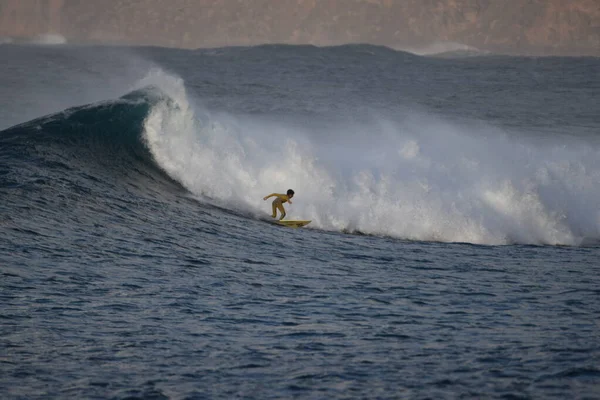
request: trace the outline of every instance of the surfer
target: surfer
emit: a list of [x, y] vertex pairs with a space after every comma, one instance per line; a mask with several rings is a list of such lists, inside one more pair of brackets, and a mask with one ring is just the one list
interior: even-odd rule
[[283, 194], [273, 193], [263, 198], [264, 201], [271, 197], [275, 196], [276, 198], [272, 203], [272, 217], [276, 219], [277, 211], [278, 209], [281, 214], [279, 220], [283, 220], [283, 218], [287, 215], [283, 206], [283, 203], [289, 202], [289, 204], [292, 204], [291, 199], [294, 195], [294, 191], [292, 189], [288, 189], [285, 195]]

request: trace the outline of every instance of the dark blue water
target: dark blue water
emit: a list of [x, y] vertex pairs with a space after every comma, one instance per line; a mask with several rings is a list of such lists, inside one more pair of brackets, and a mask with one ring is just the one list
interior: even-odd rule
[[[422, 57], [367, 45], [326, 48], [275, 46], [188, 51], [159, 49], [1, 46], [0, 83], [0, 338], [0, 392], [3, 398], [259, 398], [600, 398], [600, 290], [598, 286], [600, 239], [599, 61], [595, 59], [482, 57], [446, 59]], [[261, 197], [291, 188], [297, 192], [292, 205], [286, 205], [289, 219], [312, 219], [308, 228], [290, 229], [266, 223], [271, 206]]]

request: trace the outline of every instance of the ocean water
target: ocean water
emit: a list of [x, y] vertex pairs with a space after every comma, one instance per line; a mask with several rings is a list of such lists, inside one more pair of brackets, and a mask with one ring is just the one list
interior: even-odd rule
[[[307, 46], [268, 46], [194, 50], [61, 46], [1, 45], [0, 58], [0, 395], [8, 399], [69, 398], [154, 399], [407, 398], [600, 399], [600, 58], [518, 58], [502, 56], [420, 56], [376, 46], [357, 45], [322, 48]], [[313, 220], [306, 228], [292, 229], [269, 224], [270, 205], [262, 196], [294, 188], [293, 204], [286, 205], [288, 218]]]

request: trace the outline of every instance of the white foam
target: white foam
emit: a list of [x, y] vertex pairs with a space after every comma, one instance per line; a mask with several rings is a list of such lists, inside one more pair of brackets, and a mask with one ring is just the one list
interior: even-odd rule
[[399, 50], [406, 51], [417, 55], [428, 56], [449, 53], [457, 53], [480, 54], [484, 54], [488, 53], [475, 47], [457, 42], [449, 42], [439, 41], [418, 47], [404, 47], [397, 49]]
[[39, 45], [61, 45], [67, 43], [67, 39], [63, 36], [59, 34], [53, 33], [48, 33], [46, 34], [39, 35], [32, 39], [31, 43]]
[[525, 243], [577, 245], [584, 238], [600, 238], [600, 217], [597, 200], [600, 196], [600, 150], [591, 144], [556, 139], [552, 142], [518, 138], [490, 128], [460, 126], [426, 115], [413, 112], [396, 121], [380, 117], [357, 127], [340, 123], [336, 129], [299, 128], [282, 121], [278, 123], [254, 117], [212, 113], [190, 103], [182, 80], [159, 72], [148, 79], [168, 93], [173, 101], [163, 101], [156, 105], [146, 120], [147, 145], [162, 168], [197, 195], [206, 196], [227, 207], [268, 215], [271, 205], [261, 199], [267, 194], [293, 188], [296, 192], [293, 205], [286, 206], [290, 219], [313, 219], [312, 227], [330, 230], [354, 230], [372, 234], [419, 240], [455, 241], [488, 244]]

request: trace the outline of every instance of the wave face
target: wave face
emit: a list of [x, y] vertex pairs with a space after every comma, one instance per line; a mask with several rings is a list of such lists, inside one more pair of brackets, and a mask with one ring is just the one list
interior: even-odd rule
[[23, 196], [38, 193], [45, 206], [58, 213], [64, 205], [61, 199], [77, 197], [80, 203], [101, 202], [111, 198], [125, 200], [132, 196], [150, 197], [167, 195], [174, 186], [180, 187], [166, 175], [153, 159], [144, 143], [143, 134], [143, 123], [150, 109], [159, 101], [168, 101], [160, 90], [152, 87], [128, 93], [118, 100], [71, 108], [62, 112], [21, 124], [0, 132], [0, 164], [5, 165], [0, 170], [0, 187], [7, 191], [5, 206], [17, 206], [23, 202]]
[[[115, 100], [74, 108], [8, 129], [0, 134], [3, 164], [14, 166], [2, 172], [2, 186], [22, 186], [28, 182], [61, 181], [66, 173], [74, 183], [82, 173], [109, 191], [130, 190], [142, 195], [168, 198], [174, 187], [183, 188], [200, 200], [255, 218], [266, 215], [270, 206], [261, 200], [264, 195], [292, 188], [297, 192], [294, 204], [288, 206], [289, 218], [312, 219], [311, 228], [427, 241], [464, 242], [493, 245], [514, 243], [572, 245], [600, 238], [600, 217], [596, 200], [600, 195], [600, 151], [596, 143], [581, 138], [537, 137], [515, 129], [502, 129], [481, 121], [452, 120], [418, 107], [399, 107], [394, 111], [368, 109], [349, 118], [334, 114], [330, 103], [307, 121], [303, 115], [277, 112], [232, 112], [204, 105], [202, 92], [191, 95], [183, 78], [157, 69], [135, 85], [141, 88]], [[351, 46], [333, 49], [346, 57], [361, 55], [394, 57], [392, 50]], [[238, 56], [246, 49], [204, 51], [200, 56], [209, 59]], [[274, 50], [269, 47], [260, 47], [244, 57], [260, 59], [260, 54]], [[404, 63], [440, 62], [416, 60], [399, 52]], [[320, 52], [329, 51], [304, 46], [298, 52]], [[261, 92], [266, 88], [258, 84], [246, 90]], [[278, 51], [288, 52], [292, 47], [273, 47]]]

